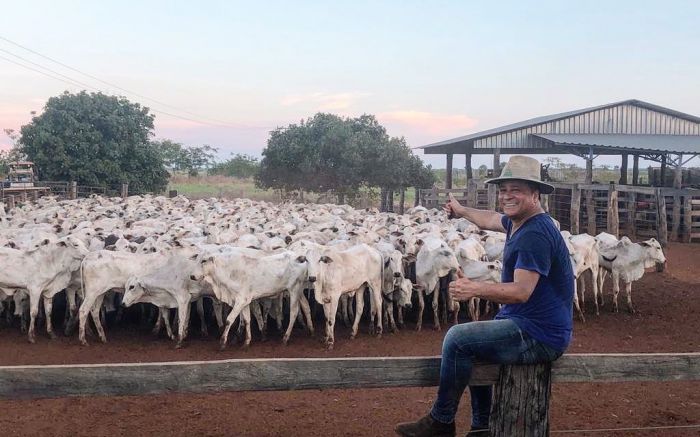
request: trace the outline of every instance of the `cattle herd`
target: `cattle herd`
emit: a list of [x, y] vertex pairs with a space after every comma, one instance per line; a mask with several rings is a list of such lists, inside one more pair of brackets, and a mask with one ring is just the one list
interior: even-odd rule
[[[286, 345], [296, 324], [314, 333], [315, 311], [322, 308], [325, 346], [333, 348], [336, 315], [357, 335], [362, 315], [367, 315], [370, 333], [381, 335], [385, 326], [394, 332], [409, 316], [421, 330], [425, 300], [430, 297], [433, 328], [440, 329], [441, 323], [478, 318], [494, 308], [484, 301], [457, 302], [451, 299], [445, 285], [460, 268], [470, 280], [499, 282], [505, 234], [482, 230], [465, 219], [449, 219], [443, 211], [414, 207], [405, 214], [381, 213], [375, 209], [357, 210], [346, 205], [276, 204], [240, 199], [228, 200], [216, 199], [190, 200], [181, 196], [171, 198], [148, 196], [122, 198], [95, 197], [66, 201], [45, 197], [7, 212], [0, 202], [0, 311], [10, 323], [17, 316], [32, 343], [42, 303], [46, 330], [53, 339], [52, 315], [54, 296], [64, 291], [66, 300], [65, 333], [70, 336], [77, 324], [80, 342], [86, 344], [91, 319], [100, 341], [106, 342], [105, 313], [139, 304], [143, 317], [152, 321], [156, 334], [164, 328], [179, 348], [187, 335], [191, 304], [195, 304], [204, 334], [207, 328], [205, 318], [214, 315], [221, 332], [220, 347], [225, 348], [231, 326], [237, 326], [247, 346], [251, 340], [251, 323], [254, 318], [263, 337], [270, 321], [275, 323]], [[632, 312], [631, 285], [649, 268], [666, 261], [661, 247], [655, 239], [637, 243], [605, 233], [595, 236], [564, 233], [578, 284], [574, 305], [582, 321], [584, 316], [579, 301], [583, 302], [586, 290], [584, 273], [589, 272], [597, 314], [604, 301], [603, 286], [606, 276], [613, 277], [613, 310], [618, 310], [619, 281], [625, 285], [628, 309]], [[178, 328], [176, 334], [171, 327], [171, 308]], [[212, 300], [205, 316], [204, 299]]]

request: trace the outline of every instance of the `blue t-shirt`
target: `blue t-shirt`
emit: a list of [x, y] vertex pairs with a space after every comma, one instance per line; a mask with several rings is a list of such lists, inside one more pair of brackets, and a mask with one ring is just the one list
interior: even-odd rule
[[495, 318], [500, 319], [511, 319], [525, 332], [537, 340], [561, 352], [566, 349], [571, 339], [572, 331], [574, 279], [569, 253], [562, 237], [552, 220], [547, 214], [541, 213], [530, 218], [511, 236], [512, 222], [506, 215], [501, 220], [507, 234], [503, 258], [502, 283], [513, 282], [515, 269], [522, 269], [539, 273], [540, 277], [534, 290], [527, 302], [520, 304], [505, 304]]

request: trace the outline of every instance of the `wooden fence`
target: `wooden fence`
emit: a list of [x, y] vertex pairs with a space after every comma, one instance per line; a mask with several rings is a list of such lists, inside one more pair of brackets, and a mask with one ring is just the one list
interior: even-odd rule
[[25, 203], [29, 201], [36, 201], [40, 197], [44, 195], [51, 195], [61, 199], [66, 199], [70, 200], [80, 198], [88, 197], [93, 194], [111, 197], [119, 197], [126, 198], [129, 194], [129, 189], [128, 184], [124, 183], [117, 189], [98, 186], [89, 186], [79, 185], [75, 182], [57, 182], [49, 181], [39, 183], [42, 188], [46, 188], [46, 190], [39, 190], [35, 189], [24, 191], [13, 191], [0, 188], [0, 202], [4, 203], [8, 210], [12, 209], [19, 204]]
[[[689, 242], [700, 239], [700, 190], [690, 189], [658, 188], [611, 184], [576, 184], [554, 183], [555, 191], [551, 194], [542, 196], [543, 207], [556, 219], [561, 223], [562, 230], [569, 230], [572, 234], [585, 233], [595, 235], [604, 231], [618, 236], [625, 235], [634, 240], [654, 237], [664, 245], [671, 241]], [[429, 208], [438, 207], [447, 201], [447, 193], [451, 193], [464, 205], [481, 209], [497, 209], [497, 191], [494, 185], [486, 186], [481, 182], [470, 180], [467, 188], [455, 189], [439, 189], [421, 190], [420, 194], [421, 204]]]
[[[237, 359], [213, 361], [107, 364], [9, 366], [0, 366], [0, 399], [28, 399], [87, 396], [145, 395], [182, 392], [201, 393], [240, 391], [410, 387], [435, 387], [439, 380], [440, 357], [379, 357], [375, 358], [300, 358], [278, 359]], [[680, 353], [676, 354], [568, 354], [551, 364], [521, 366], [475, 365], [469, 385], [495, 385], [495, 399], [490, 428], [493, 436], [546, 436], [549, 432], [549, 396], [552, 383], [602, 383], [648, 381], [700, 381], [700, 353]]]

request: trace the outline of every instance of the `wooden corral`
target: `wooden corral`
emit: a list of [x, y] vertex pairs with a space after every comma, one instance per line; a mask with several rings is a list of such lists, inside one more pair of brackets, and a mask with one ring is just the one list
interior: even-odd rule
[[[551, 194], [542, 196], [543, 207], [554, 218], [560, 222], [562, 230], [567, 230], [574, 234], [583, 233], [594, 235], [604, 231], [619, 237], [625, 235], [634, 240], [656, 238], [664, 246], [670, 241], [689, 242], [700, 239], [700, 189], [683, 189], [646, 187], [612, 184], [580, 184], [552, 183], [556, 190]], [[447, 193], [451, 193], [464, 205], [480, 209], [497, 209], [495, 185], [489, 190], [482, 181], [470, 180], [467, 188], [457, 189], [440, 189], [420, 190], [421, 205], [430, 208], [439, 208], [447, 202]]]

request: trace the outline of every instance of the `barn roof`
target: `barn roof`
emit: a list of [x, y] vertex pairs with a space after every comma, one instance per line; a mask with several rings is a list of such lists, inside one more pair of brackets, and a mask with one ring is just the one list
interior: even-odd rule
[[700, 135], [653, 135], [605, 134], [531, 134], [551, 142], [553, 146], [595, 146], [597, 154], [618, 154], [630, 151], [640, 151], [662, 153], [670, 152], [695, 154], [700, 152]]

